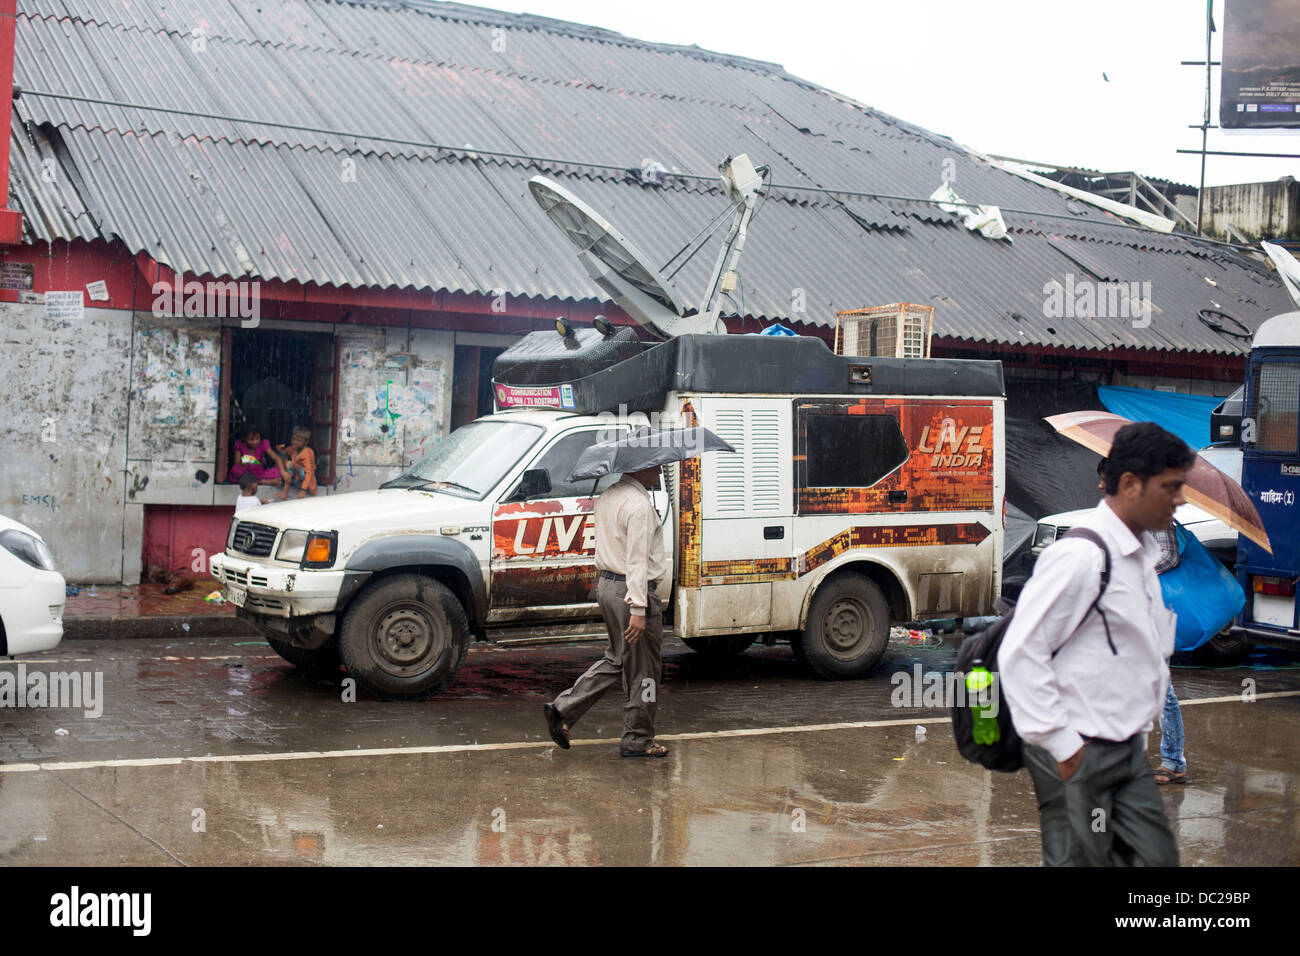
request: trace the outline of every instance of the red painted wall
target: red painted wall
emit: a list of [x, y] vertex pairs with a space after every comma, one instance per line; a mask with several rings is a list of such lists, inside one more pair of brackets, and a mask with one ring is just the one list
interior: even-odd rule
[[[207, 558], [224, 550], [229, 524], [235, 510], [228, 506], [192, 506], [146, 505], [144, 515], [143, 550], [143, 569], [147, 576], [152, 566], [182, 576], [206, 577], [208, 573]], [[200, 572], [193, 569], [199, 558], [203, 557]], [[202, 550], [202, 557], [193, 553], [195, 548]]]

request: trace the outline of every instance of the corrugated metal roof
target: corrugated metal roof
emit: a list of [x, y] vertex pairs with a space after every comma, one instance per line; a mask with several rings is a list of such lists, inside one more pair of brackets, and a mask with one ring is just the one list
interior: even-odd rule
[[[661, 264], [727, 203], [707, 180], [645, 186], [633, 173], [647, 157], [686, 174], [712, 175], [721, 159], [742, 152], [771, 166], [774, 183], [844, 191], [779, 190], [763, 201], [750, 233], [733, 305], [746, 317], [830, 323], [836, 310], [900, 300], [934, 304], [936, 334], [981, 342], [1239, 352], [1243, 344], [1196, 319], [1202, 308], [1228, 312], [1252, 327], [1289, 304], [1280, 285], [1257, 266], [1212, 244], [1128, 227], [1109, 214], [1005, 172], [950, 140], [788, 75], [775, 65], [699, 50], [643, 42], [591, 27], [453, 4], [369, 4], [340, 0], [20, 0], [15, 80], [19, 87], [177, 110], [169, 112], [24, 95], [16, 101], [11, 195], [32, 240], [115, 238], [181, 271], [349, 286], [463, 291], [561, 299], [604, 299], [527, 193], [526, 180], [539, 170], [563, 180]], [[1152, 324], [1047, 315], [1047, 289], [1069, 278], [1151, 282]], [[971, 234], [933, 205], [856, 194], [926, 198], [947, 175], [964, 200], [1002, 206], [1015, 245]], [[707, 246], [674, 279], [687, 302], [697, 303], [717, 246]], [[466, 147], [521, 156], [467, 155]]]

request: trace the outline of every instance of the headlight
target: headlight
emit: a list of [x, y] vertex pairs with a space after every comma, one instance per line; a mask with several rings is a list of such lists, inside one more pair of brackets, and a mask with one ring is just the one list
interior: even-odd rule
[[282, 534], [279, 547], [276, 553], [276, 559], [297, 563], [301, 562], [308, 538], [308, 532], [299, 530], [287, 530]]
[[1054, 542], [1057, 534], [1057, 530], [1056, 526], [1048, 524], [1039, 524], [1037, 527], [1033, 547], [1037, 549], [1045, 548]]
[[16, 557], [34, 568], [53, 571], [56, 569], [52, 553], [41, 539], [25, 532], [11, 529], [0, 533], [0, 545]]

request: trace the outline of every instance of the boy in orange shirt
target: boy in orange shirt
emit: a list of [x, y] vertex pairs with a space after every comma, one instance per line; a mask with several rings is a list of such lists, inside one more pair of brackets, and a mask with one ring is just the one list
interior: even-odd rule
[[297, 489], [299, 498], [315, 495], [317, 490], [315, 458], [313, 450], [309, 447], [310, 429], [303, 426], [296, 426], [293, 430], [290, 444], [277, 446], [284, 457], [284, 488], [277, 497], [286, 500], [290, 489]]

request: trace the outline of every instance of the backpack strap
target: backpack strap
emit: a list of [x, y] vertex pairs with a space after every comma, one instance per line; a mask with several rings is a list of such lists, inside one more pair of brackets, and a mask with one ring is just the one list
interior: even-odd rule
[[1107, 641], [1113, 655], [1117, 655], [1117, 650], [1113, 641], [1107, 618], [1099, 603], [1107, 588], [1111, 567], [1111, 563], [1109, 551], [1100, 535], [1089, 528], [1071, 528], [1062, 538], [1082, 538], [1090, 541], [1099, 547], [1103, 554], [1103, 567], [1100, 579], [1100, 588], [1097, 596], [1092, 603], [1088, 612], [1097, 611], [1101, 616], [1105, 630]]

